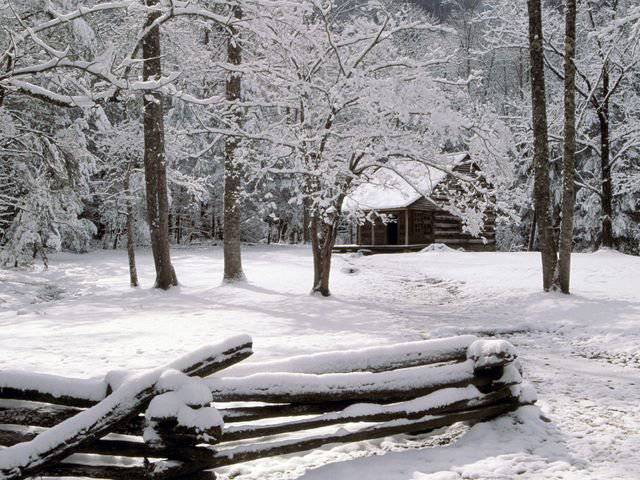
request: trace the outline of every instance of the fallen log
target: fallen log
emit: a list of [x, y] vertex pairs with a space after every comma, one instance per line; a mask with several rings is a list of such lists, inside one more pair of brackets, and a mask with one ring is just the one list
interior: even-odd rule
[[[507, 342], [466, 337], [311, 355], [234, 367], [233, 374], [196, 381], [178, 373], [177, 369], [189, 375], [210, 375], [251, 355], [250, 339], [234, 339], [212, 349], [202, 349], [164, 368], [132, 376], [129, 372], [113, 372], [105, 380], [108, 397], [91, 408], [50, 404], [0, 399], [0, 422], [40, 424], [51, 429], [0, 424], [0, 443], [10, 447], [0, 451], [0, 480], [44, 474], [48, 476], [79, 476], [116, 479], [209, 480], [216, 477], [209, 469], [271, 456], [298, 452], [334, 443], [354, 442], [403, 433], [421, 433], [462, 421], [474, 423], [487, 420], [535, 400], [535, 394], [523, 382], [513, 347]], [[73, 388], [59, 384], [47, 377], [48, 384], [34, 390], [43, 398], [57, 402], [68, 393], [70, 402], [95, 402], [85, 397], [102, 395], [95, 387], [89, 396], [89, 383], [78, 382]], [[35, 377], [26, 382], [18, 376], [5, 375], [3, 384], [16, 398], [34, 387]], [[262, 402], [256, 406], [232, 406], [218, 411], [209, 404], [213, 402]], [[275, 421], [223, 426], [223, 420], [228, 423], [296, 416]], [[326, 431], [338, 425], [344, 426], [331, 434], [318, 434]], [[238, 372], [254, 374], [239, 379]], [[140, 415], [146, 408], [146, 418]]]
[[213, 444], [218, 442], [222, 439], [223, 433], [222, 425], [213, 426], [205, 429], [200, 429], [192, 427], [187, 427], [179, 424], [176, 418], [163, 418], [161, 419], [151, 419], [155, 433], [159, 436], [161, 443], [167, 446], [194, 446], [198, 444], [205, 443]]
[[[299, 431], [346, 423], [387, 421], [402, 418], [412, 419], [493, 405], [506, 401], [515, 401], [511, 386], [488, 394], [482, 394], [473, 387], [468, 387], [463, 389], [445, 389], [415, 400], [389, 405], [367, 404], [354, 404], [340, 411], [300, 420], [266, 425], [251, 424], [234, 427], [225, 427], [223, 434], [219, 428], [205, 433], [219, 441], [233, 441]], [[178, 425], [175, 419], [160, 419], [155, 427], [164, 441], [164, 446], [153, 446], [133, 440], [114, 440], [112, 434], [77, 451], [84, 453], [92, 453], [105, 455], [153, 457], [171, 456], [172, 446], [187, 447], [203, 443], [213, 443], [203, 436]], [[0, 444], [9, 446], [32, 439], [45, 429], [12, 425], [0, 425]]]
[[29, 400], [80, 407], [89, 407], [102, 400], [107, 395], [108, 385], [104, 379], [78, 379], [46, 374], [10, 370], [8, 371], [0, 371], [0, 398], [23, 400]]
[[322, 404], [285, 404], [265, 405], [249, 407], [233, 407], [219, 410], [224, 420], [225, 424], [231, 423], [260, 420], [264, 419], [282, 417], [290, 417], [319, 414], [334, 411], [337, 409], [344, 409], [355, 402], [346, 401], [344, 402], [334, 402]]
[[[216, 480], [216, 476], [214, 472], [205, 470], [195, 470], [191, 468], [184, 470], [190, 472], [183, 476], [178, 476], [178, 473], [173, 473], [182, 462], [170, 462], [167, 471], [170, 476], [156, 477], [149, 477], [148, 469], [144, 466], [134, 465], [130, 466], [78, 464], [64, 462], [50, 467], [45, 473], [47, 477], [74, 477], [93, 478], [119, 480], [126, 480], [156, 478], [164, 478], [174, 480]], [[187, 464], [193, 466], [192, 462]]]
[[[24, 401], [10, 400], [0, 400], [0, 424], [12, 424], [41, 427], [52, 427], [65, 420], [74, 416], [84, 410], [79, 408]], [[234, 407], [219, 410], [225, 423], [241, 422], [278, 417], [286, 417], [318, 414], [345, 408], [354, 402], [334, 402], [330, 404], [291, 404], [269, 405], [250, 407]], [[113, 433], [137, 436], [141, 435], [145, 425], [144, 416], [137, 416], [120, 425], [114, 426]]]
[[46, 477], [72, 477], [123, 480], [143, 479], [146, 471], [145, 466], [130, 466], [90, 465], [61, 463], [49, 467], [46, 471]]
[[[76, 452], [80, 453], [126, 457], [166, 458], [171, 456], [171, 450], [163, 447], [156, 447], [148, 445], [141, 440], [125, 439], [115, 439], [111, 436], [107, 436], [95, 442], [85, 445], [79, 446]], [[47, 429], [39, 427], [26, 427], [19, 425], [0, 425], [0, 444], [4, 446], [12, 446], [21, 443], [31, 441]]]
[[149, 466], [148, 477], [157, 480], [164, 480], [173, 478], [177, 475], [188, 475], [193, 472], [280, 455], [296, 453], [336, 443], [346, 443], [367, 440], [405, 433], [424, 432], [444, 427], [459, 422], [468, 422], [475, 423], [489, 420], [503, 414], [516, 410], [520, 406], [516, 401], [502, 404], [437, 416], [426, 416], [422, 418], [413, 420], [405, 419], [394, 420], [358, 429], [354, 431], [347, 431], [343, 428], [332, 434], [314, 436], [236, 447], [223, 450], [212, 450], [209, 458], [192, 462], [158, 461]]
[[256, 445], [237, 447], [225, 450], [216, 451], [213, 455], [212, 463], [217, 467], [234, 464], [277, 455], [289, 454], [316, 448], [334, 443], [343, 443], [367, 440], [405, 433], [410, 433], [418, 431], [423, 432], [440, 428], [459, 422], [476, 422], [485, 421], [508, 412], [516, 410], [520, 405], [513, 402], [508, 402], [503, 404], [436, 416], [426, 416], [422, 418], [413, 420], [405, 419], [395, 420], [364, 428], [351, 432], [342, 429], [334, 434], [314, 436], [308, 438], [287, 440]]
[[507, 401], [516, 401], [509, 387], [487, 394], [481, 394], [473, 385], [465, 388], [449, 389], [440, 390], [429, 395], [405, 402], [388, 405], [374, 404], [354, 404], [343, 410], [300, 420], [266, 425], [251, 425], [233, 426], [225, 428], [223, 435], [223, 441], [233, 441], [312, 429], [340, 424], [362, 422], [381, 422], [404, 418], [411, 419], [421, 418], [427, 415], [435, 415], [488, 406]]
[[476, 341], [477, 337], [470, 335], [464, 335], [455, 337], [411, 342], [379, 347], [370, 347], [353, 350], [345, 350], [302, 355], [277, 360], [239, 364], [231, 368], [225, 373], [230, 376], [237, 377], [251, 375], [257, 373], [279, 372], [317, 374], [364, 372], [380, 372], [438, 363], [467, 360], [467, 348]]
[[10, 424], [29, 425], [43, 427], [52, 427], [65, 420], [81, 412], [82, 408], [27, 401], [0, 399], [0, 424]]
[[[95, 405], [117, 388], [117, 384], [107, 381], [108, 375], [103, 379], [81, 379], [45, 374], [10, 370], [0, 372], [0, 399], [6, 399], [23, 400], [68, 406], [87, 408]], [[217, 358], [200, 359], [198, 364], [190, 365], [191, 372], [184, 371], [186, 375], [205, 377], [237, 363], [251, 355], [251, 341], [249, 337], [243, 336], [243, 343], [233, 347]], [[124, 380], [127, 376], [119, 375], [119, 380]], [[188, 357], [183, 360], [188, 361]]]
[[109, 432], [113, 426], [139, 413], [155, 394], [162, 393], [155, 390], [155, 384], [165, 370], [179, 370], [188, 375], [208, 375], [228, 366], [234, 361], [239, 361], [251, 355], [251, 342], [248, 337], [242, 336], [228, 340], [217, 345], [202, 348], [177, 360], [163, 368], [129, 377], [110, 395], [95, 406], [83, 411], [42, 433], [30, 441], [0, 450], [0, 480], [18, 479], [38, 473], [51, 464], [63, 459], [83, 446], [95, 441]]
[[500, 367], [493, 365], [489, 376], [480, 376], [474, 369], [474, 361], [468, 360], [460, 363], [437, 366], [422, 366], [377, 373], [364, 372], [318, 375], [291, 373], [264, 373], [237, 378], [233, 377], [211, 378], [206, 380], [212, 392], [214, 402], [255, 401], [269, 403], [307, 403], [311, 404], [362, 400], [363, 401], [402, 401], [423, 396], [443, 388], [455, 388], [469, 385], [482, 386], [490, 386], [493, 380], [502, 373]]
[[76, 454], [64, 461], [47, 469], [45, 475], [64, 476], [79, 476], [120, 479], [147, 478], [162, 480], [180, 478], [189, 479], [203, 471], [223, 466], [255, 460], [272, 456], [295, 453], [337, 443], [346, 443], [373, 439], [397, 434], [418, 432], [423, 433], [459, 422], [476, 423], [486, 421], [516, 409], [525, 403], [513, 398], [507, 398], [493, 405], [478, 405], [470, 409], [438, 415], [428, 415], [415, 419], [397, 419], [350, 431], [341, 429], [334, 433], [237, 447], [217, 451], [207, 447], [196, 447], [176, 452], [172, 458], [181, 458], [185, 460], [159, 460], [144, 467], [136, 466], [106, 466], [83, 463], [82, 457]]

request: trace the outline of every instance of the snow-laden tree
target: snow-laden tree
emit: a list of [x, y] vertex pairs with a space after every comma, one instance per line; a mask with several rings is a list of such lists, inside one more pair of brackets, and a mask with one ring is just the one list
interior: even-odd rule
[[[6, 16], [2, 39], [4, 50], [0, 58], [0, 64], [6, 64], [6, 71], [0, 74], [0, 98], [16, 92], [60, 106], [89, 108], [101, 103], [117, 101], [137, 93], [141, 95], [144, 109], [143, 121], [146, 212], [156, 270], [156, 286], [165, 289], [178, 282], [171, 261], [169, 246], [169, 199], [164, 119], [164, 101], [167, 96], [188, 101], [213, 103], [219, 99], [200, 100], [184, 93], [175, 85], [181, 70], [177, 68], [164, 75], [161, 45], [161, 30], [173, 19], [193, 17], [227, 28], [233, 28], [225, 14], [226, 4], [168, 4], [154, 0], [106, 2], [90, 6], [44, 3], [21, 5], [19, 9], [11, 4], [2, 5]], [[124, 35], [104, 35], [104, 27], [120, 31]]]
[[[574, 240], [577, 248], [597, 248], [612, 232], [614, 245], [631, 251], [637, 249], [637, 219], [633, 214], [637, 197], [633, 179], [637, 170], [637, 138], [638, 114], [637, 91], [638, 45], [629, 22], [625, 23], [633, 9], [633, 2], [590, 2], [578, 10], [575, 66], [577, 70], [576, 86], [577, 132], [576, 172], [577, 208]], [[519, 174], [511, 189], [515, 193], [523, 221], [510, 227], [514, 245], [525, 244], [525, 233], [529, 232], [529, 246], [533, 248], [536, 223], [530, 206], [532, 179], [531, 160], [532, 144], [530, 118], [531, 105], [526, 95], [530, 80], [527, 75], [522, 75], [522, 53], [526, 51], [526, 17], [521, 14], [527, 8], [524, 1], [489, 0], [477, 18], [483, 23], [483, 38], [475, 58], [476, 65], [486, 65], [488, 69], [482, 70], [481, 90], [472, 90], [472, 97], [484, 104], [491, 103], [511, 130], [518, 153], [514, 166]], [[545, 66], [548, 107], [551, 193], [555, 231], [557, 236], [560, 216], [560, 159], [562, 155], [562, 101], [564, 50], [563, 46], [564, 13], [555, 2], [544, 7]]]
[[247, 128], [237, 134], [247, 141], [260, 141], [263, 145], [260, 161], [247, 162], [251, 178], [276, 175], [296, 179], [296, 189], [291, 201], [303, 206], [308, 213], [314, 265], [313, 291], [328, 297], [332, 250], [343, 213], [343, 202], [349, 191], [378, 169], [402, 170], [399, 166], [411, 162], [425, 164], [437, 169], [448, 169], [438, 159], [446, 142], [460, 138], [466, 121], [459, 103], [464, 103], [456, 83], [443, 77], [448, 56], [437, 49], [423, 48], [415, 52], [403, 47], [403, 34], [422, 31], [424, 41], [450, 31], [421, 19], [416, 20], [376, 4], [361, 7], [347, 15], [335, 9], [333, 3], [308, 0], [294, 6], [285, 5], [254, 26], [261, 48], [263, 63], [251, 76], [255, 91], [266, 96], [262, 102], [271, 106], [270, 112], [250, 132]]
[[0, 242], [2, 248], [1, 263], [15, 265], [27, 263], [40, 254], [46, 266], [47, 250], [69, 249], [73, 251], [87, 251], [95, 228], [90, 221], [81, 217], [85, 202], [91, 197], [91, 177], [95, 170], [96, 162], [87, 147], [82, 117], [75, 119], [62, 115], [55, 109], [40, 108], [30, 112], [22, 110], [17, 104], [7, 101], [0, 111]]
[[[610, 32], [607, 27], [618, 23], [632, 7], [632, 2], [621, 1], [611, 2], [597, 2], [587, 1], [585, 7], [579, 10], [577, 47], [575, 60], [577, 79], [576, 91], [578, 96], [578, 144], [584, 151], [578, 170], [578, 185], [582, 188], [580, 205], [592, 207], [583, 213], [599, 217], [600, 221], [586, 230], [581, 224], [583, 232], [605, 247], [613, 247], [616, 237], [630, 221], [616, 204], [617, 188], [613, 178], [618, 176], [618, 168], [637, 155], [640, 144], [638, 134], [640, 114], [637, 91], [640, 68], [640, 38], [632, 35], [628, 28], [620, 28]], [[557, 34], [548, 38], [547, 47], [547, 64], [551, 72], [561, 80], [565, 77], [561, 66], [563, 61], [562, 38]], [[559, 25], [563, 20], [551, 12], [547, 19], [552, 25]], [[560, 140], [559, 136], [552, 135], [552, 139]]]

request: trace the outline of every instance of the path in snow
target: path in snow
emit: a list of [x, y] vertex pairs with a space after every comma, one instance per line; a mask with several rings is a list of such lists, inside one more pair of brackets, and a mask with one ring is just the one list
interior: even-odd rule
[[[399, 262], [388, 262], [382, 256], [363, 261], [373, 273], [379, 274], [381, 262], [389, 265], [388, 278], [380, 280], [400, 304], [404, 298], [407, 308], [402, 309], [400, 315], [418, 322], [425, 311], [435, 332], [498, 334], [515, 344], [525, 367], [525, 377], [535, 383], [540, 399], [538, 404], [557, 428], [560, 443], [567, 446], [568, 465], [557, 465], [550, 471], [531, 473], [542, 478], [640, 479], [640, 457], [636, 453], [640, 447], [640, 355], [637, 345], [640, 322], [640, 298], [635, 298], [633, 278], [625, 278], [624, 274], [638, 275], [640, 264], [637, 258], [621, 256], [611, 252], [609, 269], [601, 269], [599, 280], [606, 288], [593, 298], [582, 293], [581, 270], [595, 270], [590, 261], [603, 259], [594, 254], [582, 256], [577, 264], [576, 299], [556, 294], [521, 293], [518, 283], [509, 285], [506, 291], [492, 292], [501, 282], [495, 268], [486, 268], [484, 285], [467, 286], [474, 269], [483, 269], [483, 265], [466, 265], [466, 272], [450, 268], [470, 254], [422, 254], [426, 261], [398, 257]], [[630, 337], [626, 339], [635, 349], [619, 342], [619, 335]], [[627, 267], [619, 269], [621, 263], [635, 263], [635, 271]], [[569, 318], [572, 307], [583, 318]], [[446, 270], [453, 274], [449, 279], [438, 278]], [[515, 264], [524, 272], [531, 266]], [[624, 282], [632, 290], [618, 289]], [[394, 276], [405, 277], [400, 281], [392, 281]], [[579, 326], [564, 324], [565, 319]], [[620, 314], [621, 322], [616, 321], [615, 315]]]
[[[532, 478], [537, 479], [640, 479], [640, 410], [636, 404], [640, 394], [640, 303], [634, 286], [640, 273], [640, 259], [609, 252], [574, 256], [574, 295], [567, 297], [539, 292], [539, 256], [525, 253], [440, 253], [361, 256], [341, 255], [335, 259], [333, 283], [334, 297], [328, 300], [308, 296], [312, 262], [306, 249], [295, 247], [253, 247], [244, 252], [249, 285], [218, 287], [223, 272], [220, 249], [181, 249], [173, 252], [181, 287], [168, 292], [128, 288], [124, 252], [96, 252], [86, 256], [53, 255], [49, 272], [0, 271], [0, 368], [21, 368], [79, 376], [99, 375], [113, 368], [156, 366], [213, 339], [241, 333], [254, 335], [256, 357], [275, 357], [311, 351], [356, 347], [468, 332], [493, 333], [509, 337], [522, 355], [526, 377], [536, 383], [540, 398], [539, 406], [551, 422], [542, 422], [535, 407], [469, 429], [457, 428], [425, 436], [392, 438], [316, 450], [303, 455], [266, 460], [228, 469], [225, 474], [238, 480], [330, 479], [431, 480]], [[144, 285], [150, 284], [152, 264], [148, 252], [139, 252], [139, 272]]]

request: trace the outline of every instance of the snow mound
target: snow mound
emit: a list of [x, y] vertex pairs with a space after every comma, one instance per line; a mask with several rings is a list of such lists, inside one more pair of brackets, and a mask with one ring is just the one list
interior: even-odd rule
[[449, 472], [441, 471], [443, 472], [438, 472], [430, 474], [424, 474], [419, 472], [415, 472], [411, 480], [457, 480], [461, 479], [460, 475], [455, 472]]
[[480, 339], [472, 343], [467, 350], [467, 358], [473, 361], [474, 365], [474, 369], [480, 369], [490, 367], [493, 365], [503, 364], [505, 360], [509, 362], [514, 361], [517, 357], [515, 347], [508, 341], [495, 339], [491, 340]]
[[430, 245], [421, 250], [420, 253], [439, 252], [457, 252], [457, 250], [450, 247], [442, 243], [434, 243]]
[[162, 419], [175, 419], [178, 426], [185, 427], [201, 434], [203, 442], [213, 439], [205, 433], [217, 427], [222, 427], [224, 422], [220, 413], [216, 408], [207, 406], [212, 402], [212, 395], [202, 378], [188, 376], [176, 370], [166, 370], [161, 376], [156, 385], [160, 389], [174, 390], [155, 396], [150, 403], [145, 413], [146, 424], [143, 434], [144, 440], [149, 443], [160, 443], [162, 440], [157, 430], [158, 421]]
[[538, 398], [535, 388], [532, 383], [526, 381], [511, 387], [511, 391], [514, 396], [518, 398], [519, 402], [523, 404], [532, 404], [536, 402]]
[[590, 255], [597, 256], [608, 257], [606, 256], [618, 257], [622, 257], [626, 256], [626, 254], [617, 250], [610, 248], [606, 247], [602, 247], [590, 253]]

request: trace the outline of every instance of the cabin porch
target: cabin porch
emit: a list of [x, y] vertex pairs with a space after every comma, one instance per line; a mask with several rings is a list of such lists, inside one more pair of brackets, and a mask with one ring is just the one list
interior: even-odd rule
[[387, 223], [376, 217], [373, 222], [367, 222], [358, 226], [357, 241], [358, 245], [379, 246], [396, 246], [427, 245], [433, 243], [434, 239], [433, 233], [433, 212], [407, 208], [403, 209], [384, 210], [377, 212], [387, 217]]
[[475, 238], [462, 231], [462, 223], [460, 219], [444, 210], [434, 209], [405, 208], [383, 210], [376, 212], [388, 218], [386, 223], [379, 217], [375, 218], [374, 222], [367, 222], [358, 226], [355, 244], [336, 245], [333, 250], [338, 253], [364, 251], [370, 254], [379, 253], [398, 253], [419, 251], [428, 246], [435, 243], [441, 243], [455, 249], [461, 248], [467, 251], [495, 251], [495, 234], [493, 230], [493, 219], [489, 220], [484, 235], [486, 240]]

